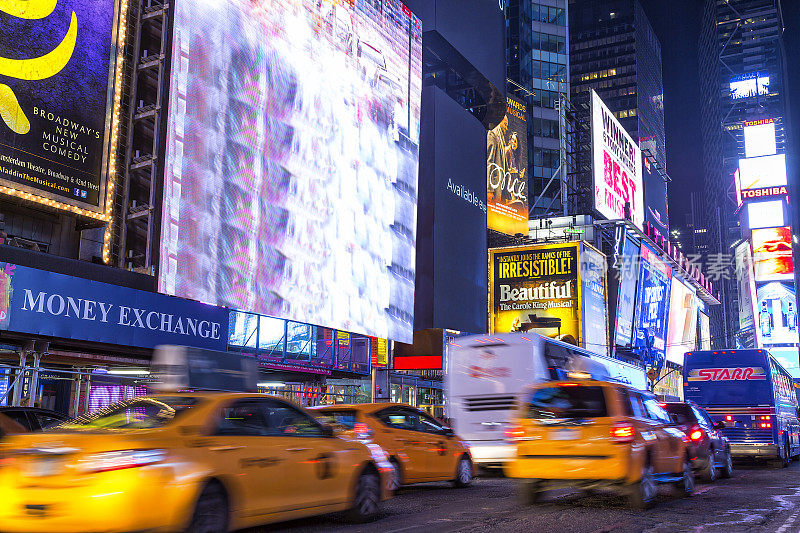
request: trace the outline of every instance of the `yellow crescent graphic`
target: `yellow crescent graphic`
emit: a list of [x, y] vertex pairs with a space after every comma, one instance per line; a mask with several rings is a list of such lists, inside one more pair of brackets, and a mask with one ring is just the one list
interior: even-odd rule
[[40, 80], [48, 78], [56, 74], [64, 68], [72, 56], [77, 40], [77, 17], [73, 11], [69, 28], [66, 35], [60, 44], [51, 52], [38, 58], [18, 60], [0, 57], [0, 74], [11, 77], [24, 80]]
[[0, 116], [12, 131], [20, 135], [27, 134], [30, 130], [31, 125], [20, 106], [16, 97], [11, 88], [4, 84], [0, 84]]
[[0, 0], [0, 10], [8, 14], [18, 18], [29, 19], [38, 19], [45, 18], [53, 12], [57, 4], [57, 0]]

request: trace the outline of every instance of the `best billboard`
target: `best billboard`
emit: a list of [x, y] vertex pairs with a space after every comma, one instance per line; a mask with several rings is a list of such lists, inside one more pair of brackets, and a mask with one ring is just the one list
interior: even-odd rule
[[596, 353], [608, 354], [605, 255], [581, 243], [557, 244], [490, 249], [489, 254], [490, 306], [489, 333], [532, 332], [584, 347]]
[[609, 219], [625, 219], [625, 207], [628, 203], [630, 210], [630, 219], [639, 227], [643, 227], [644, 215], [642, 163], [641, 150], [593, 89], [591, 95], [592, 120], [591, 121], [595, 209], [603, 216]]
[[213, 2], [177, 2], [175, 9], [158, 290], [205, 302], [410, 343], [413, 327], [417, 186], [421, 86], [422, 40], [419, 20], [399, 1], [274, 0], [266, 4], [237, 0]]
[[528, 231], [527, 165], [527, 114], [525, 102], [509, 96], [507, 100], [507, 114], [498, 126], [488, 132], [487, 137], [487, 227], [506, 234], [513, 235], [520, 233], [527, 235]]
[[0, 28], [0, 170], [0, 184], [19, 192], [37, 195], [41, 203], [53, 200], [95, 212], [103, 212], [105, 208], [105, 185], [109, 152], [107, 148], [110, 135], [110, 105], [114, 73], [117, 3], [113, 0], [65, 0], [42, 2], [4, 2], [0, 8], [3, 13]]

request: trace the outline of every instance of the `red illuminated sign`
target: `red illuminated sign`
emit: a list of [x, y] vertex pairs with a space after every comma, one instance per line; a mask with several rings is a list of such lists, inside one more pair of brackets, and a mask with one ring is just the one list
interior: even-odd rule
[[440, 370], [443, 368], [442, 363], [442, 356], [430, 355], [422, 355], [418, 356], [394, 356], [394, 370]]
[[764, 369], [760, 367], [734, 367], [732, 368], [711, 368], [692, 370], [688, 378], [689, 381], [725, 381], [748, 380], [766, 380], [766, 375]]
[[743, 200], [760, 199], [784, 196], [788, 195], [787, 186], [773, 186], [775, 187], [770, 187], [754, 189], [749, 189], [741, 190], [741, 195]]

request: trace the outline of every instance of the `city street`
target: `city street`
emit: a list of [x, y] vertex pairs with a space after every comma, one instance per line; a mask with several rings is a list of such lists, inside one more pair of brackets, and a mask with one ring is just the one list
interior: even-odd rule
[[661, 487], [658, 504], [649, 511], [638, 511], [628, 508], [623, 498], [610, 494], [586, 496], [579, 492], [558, 491], [549, 493], [543, 503], [524, 508], [517, 504], [513, 481], [502, 478], [481, 478], [465, 490], [452, 489], [448, 484], [437, 483], [405, 488], [393, 499], [385, 503], [381, 518], [373, 523], [353, 526], [347, 523], [343, 517], [336, 515], [294, 521], [247, 532], [276, 531], [424, 532], [458, 531], [463, 532], [491, 531], [495, 533], [524, 531], [567, 532], [620, 532], [735, 531], [788, 533], [800, 530], [800, 463], [794, 462], [786, 470], [762, 465], [738, 465], [733, 478], [709, 484], [698, 482], [695, 495], [688, 499], [679, 499], [669, 494], [669, 488]]

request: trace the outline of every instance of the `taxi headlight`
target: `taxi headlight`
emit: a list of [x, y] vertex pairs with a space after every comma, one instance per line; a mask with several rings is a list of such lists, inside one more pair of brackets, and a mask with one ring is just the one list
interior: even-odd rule
[[373, 459], [376, 463], [381, 463], [388, 462], [389, 460], [388, 454], [377, 444], [372, 443], [368, 443], [366, 446], [370, 452]]
[[166, 451], [157, 449], [146, 449], [142, 450], [122, 450], [103, 452], [87, 456], [80, 461], [77, 466], [78, 470], [84, 473], [95, 473], [146, 466], [163, 461], [166, 456]]

